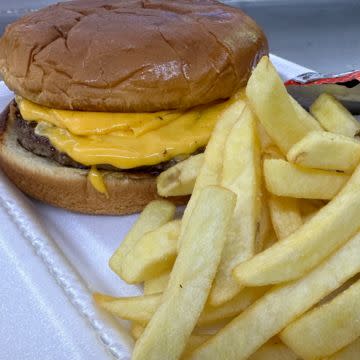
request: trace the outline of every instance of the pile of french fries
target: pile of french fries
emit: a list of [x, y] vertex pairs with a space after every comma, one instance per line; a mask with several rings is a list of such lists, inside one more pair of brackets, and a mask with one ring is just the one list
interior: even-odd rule
[[238, 93], [220, 116], [204, 154], [195, 155], [164, 172], [158, 178], [158, 191], [161, 196], [192, 195], [181, 219], [174, 219], [176, 207], [166, 200], [154, 201], [147, 206], [110, 260], [110, 268], [129, 284], [144, 284], [144, 296], [121, 298], [97, 293], [93, 295], [97, 304], [115, 315], [132, 322], [132, 333], [136, 341], [133, 356], [135, 360], [187, 359], [192, 360], [292, 360], [299, 359], [356, 360], [360, 359], [360, 255], [360, 143], [356, 137], [360, 129], [359, 123], [336, 99], [326, 94], [321, 95], [307, 112], [287, 92], [280, 77], [267, 57], [263, 57], [253, 72], [245, 90]]

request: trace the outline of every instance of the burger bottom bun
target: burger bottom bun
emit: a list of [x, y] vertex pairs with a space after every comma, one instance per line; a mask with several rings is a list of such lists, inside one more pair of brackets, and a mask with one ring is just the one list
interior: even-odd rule
[[[6, 130], [2, 134], [0, 129], [0, 166], [9, 178], [20, 190], [34, 198], [58, 207], [81, 213], [111, 215], [122, 215], [135, 213], [140, 211], [152, 200], [161, 198], [156, 192], [156, 176], [148, 174], [142, 174], [119, 172], [101, 171], [109, 194], [109, 198], [99, 192], [92, 186], [87, 177], [89, 171], [61, 166], [51, 160], [36, 155], [26, 150], [19, 145], [12, 125], [13, 121], [9, 118], [7, 122]], [[189, 197], [175, 197], [167, 199], [177, 204], [185, 204]], [[8, 109], [1, 116], [8, 116]]]

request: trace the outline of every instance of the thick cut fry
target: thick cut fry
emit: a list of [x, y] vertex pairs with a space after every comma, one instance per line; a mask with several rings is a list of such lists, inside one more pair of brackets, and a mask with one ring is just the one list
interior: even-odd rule
[[123, 263], [124, 259], [132, 250], [134, 246], [145, 233], [152, 231], [163, 225], [173, 219], [176, 209], [175, 205], [168, 201], [162, 200], [155, 200], [148, 204], [140, 215], [136, 222], [118, 248], [110, 259], [109, 264], [110, 268], [121, 277], [123, 273]]
[[288, 94], [282, 81], [268, 57], [264, 56], [254, 70], [248, 82], [246, 89], [246, 94], [251, 105], [261, 123], [264, 127], [267, 133], [281, 150], [285, 155], [291, 146], [303, 138], [308, 132], [321, 129], [320, 125], [315, 120], [308, 116], [302, 116], [295, 108], [293, 102]]
[[166, 197], [171, 196], [175, 196], [188, 195], [192, 193], [194, 187], [195, 181], [199, 173], [204, 161], [204, 154], [202, 153], [190, 157], [186, 160], [182, 161], [163, 172], [157, 177], [157, 190], [160, 195]]
[[262, 296], [268, 288], [266, 287], [259, 287], [257, 288], [245, 288], [237, 295], [233, 299], [226, 303], [221, 306], [215, 307], [210, 306], [212, 305], [207, 305], [204, 310], [199, 319], [198, 324], [201, 325], [208, 325], [216, 323], [222, 319], [228, 319], [238, 315], [239, 313], [243, 311], [249, 306]]
[[162, 293], [165, 289], [167, 286], [169, 280], [170, 272], [164, 272], [164, 273], [155, 278], [151, 279], [148, 280], [144, 282], [144, 295], [149, 295], [153, 294]]
[[263, 160], [270, 159], [285, 159], [284, 155], [281, 152], [278, 147], [274, 145], [270, 145], [262, 151], [262, 158]]
[[310, 127], [314, 127], [317, 131], [323, 131], [323, 129], [319, 122], [308, 112], [289, 94], [289, 97], [294, 108], [300, 120], [301, 121], [305, 123]]
[[127, 297], [118, 298], [98, 293], [94, 293], [93, 296], [94, 300], [100, 307], [109, 312], [124, 319], [134, 321], [139, 324], [143, 325], [147, 324], [152, 317], [161, 302], [161, 294], [156, 294], [143, 296]]
[[263, 250], [266, 242], [272, 231], [273, 231], [268, 204], [268, 200], [267, 193], [265, 189], [264, 188], [261, 192], [261, 209], [260, 220], [257, 233], [256, 240], [255, 249], [256, 253], [257, 253]]
[[223, 161], [223, 155], [227, 138], [232, 128], [240, 116], [245, 106], [245, 102], [241, 100], [238, 100], [223, 112], [218, 121], [212, 133], [204, 154], [204, 163], [196, 180], [192, 195], [186, 207], [182, 220], [181, 233], [180, 235], [179, 246], [181, 246], [184, 231], [185, 231], [191, 213], [201, 190], [208, 185], [221, 185], [221, 180]]
[[357, 282], [360, 278], [360, 273], [348, 280], [338, 288], [330, 294], [321, 300], [316, 306], [320, 306], [325, 304], [331, 301], [337, 296], [341, 293], [346, 290], [352, 285]]
[[180, 232], [181, 222], [180, 220], [174, 220], [163, 225], [157, 229], [143, 235], [134, 246], [132, 250], [125, 257], [122, 262], [122, 278], [124, 279], [129, 283], [140, 283], [160, 275], [165, 271], [171, 270], [177, 254], [177, 243]]
[[234, 317], [230, 318], [224, 319], [218, 321], [214, 323], [202, 325], [197, 324], [193, 331], [193, 334], [204, 335], [209, 335], [213, 336], [214, 335], [222, 328], [230, 322]]
[[236, 202], [236, 198], [234, 194], [223, 188], [212, 186], [203, 189], [199, 195], [184, 233], [184, 239], [170, 276], [169, 284], [163, 295], [162, 302], [135, 346], [133, 360], [145, 359], [150, 360], [166, 359], [170, 360], [179, 358], [183, 352], [205, 304], [220, 260], [225, 241], [228, 228]]
[[333, 299], [332, 301], [314, 309], [291, 324], [281, 333], [281, 339], [298, 354], [305, 359], [309, 360], [322, 358], [333, 354], [354, 341], [360, 336], [360, 279], [356, 283]]
[[307, 222], [294, 233], [282, 241], [275, 244], [270, 248], [256, 255], [248, 261], [239, 265], [235, 270], [234, 274], [241, 283], [247, 286], [258, 286], [278, 283], [296, 279], [303, 275], [322, 261], [335, 250], [342, 245], [360, 229], [360, 167], [358, 167], [349, 181], [339, 195], [326, 205]]
[[[161, 303], [162, 294], [156, 294], [133, 297], [127, 297], [119, 298], [97, 293], [93, 295], [95, 302], [101, 307], [111, 313], [124, 319], [135, 321], [136, 323], [144, 325], [149, 322]], [[268, 287], [260, 287], [256, 288], [246, 288], [230, 301], [219, 307], [213, 307], [208, 304], [205, 307], [198, 320], [198, 325], [202, 326], [214, 324], [226, 319], [232, 318], [244, 310], [264, 294]]]
[[269, 248], [277, 242], [278, 240], [277, 236], [272, 227], [271, 230], [264, 242], [263, 250], [265, 250]]
[[250, 360], [301, 360], [295, 353], [286, 346], [285, 345], [280, 343], [278, 344], [273, 344], [269, 343], [271, 344], [266, 344], [264, 345], [252, 355], [247, 359]]
[[145, 328], [143, 325], [135, 322], [133, 322], [131, 326], [131, 333], [132, 337], [136, 340], [141, 336]]
[[354, 341], [354, 342], [330, 357], [326, 359], [329, 360], [359, 360], [360, 348], [360, 338]]
[[256, 245], [257, 233], [260, 221], [261, 210], [260, 193], [260, 148], [256, 132], [256, 125], [255, 118], [250, 109], [246, 107], [238, 121], [234, 126], [230, 133], [225, 146], [222, 181], [222, 185], [234, 192], [237, 196], [237, 201], [232, 220], [227, 234], [227, 238], [222, 255], [220, 264], [213, 285], [209, 300], [212, 305], [217, 306], [223, 304], [231, 299], [241, 290], [241, 286], [232, 275], [232, 271], [236, 265], [252, 257], [256, 251]]
[[287, 154], [287, 158], [290, 162], [307, 167], [328, 170], [338, 170], [348, 172], [354, 171], [360, 160], [360, 142], [355, 139], [343, 135], [335, 134], [323, 131], [321, 132], [311, 132], [291, 148]]
[[270, 138], [262, 124], [258, 121], [256, 121], [257, 125], [257, 131], [259, 139], [259, 142], [261, 147], [261, 151], [263, 151], [267, 148], [271, 146], [273, 146], [273, 140]]
[[351, 137], [355, 136], [359, 132], [360, 128], [360, 124], [352, 115], [336, 98], [329, 94], [323, 94], [320, 95], [310, 108], [311, 114], [317, 118], [317, 119], [323, 127], [325, 129], [331, 132]]
[[331, 199], [336, 195], [349, 179], [349, 175], [337, 172], [306, 168], [295, 165], [280, 159], [268, 159], [264, 161], [264, 174], [267, 190], [272, 193], [279, 196], [312, 199]]
[[196, 334], [192, 334], [189, 339], [185, 349], [184, 352], [183, 356], [186, 360], [186, 356], [191, 353], [197, 348], [204, 343], [211, 337], [210, 335], [202, 334], [203, 335]]
[[[186, 357], [186, 355], [191, 353], [192, 352], [198, 347], [205, 342], [210, 339], [210, 335], [202, 334], [201, 335], [197, 334], [192, 334], [190, 337], [184, 352], [184, 356]], [[133, 323], [132, 325], [131, 332], [134, 339], [136, 340], [141, 336], [145, 329], [141, 324]]]
[[298, 203], [298, 199], [285, 197], [279, 197], [273, 194], [269, 194], [269, 206], [272, 223], [274, 229], [279, 240], [283, 239], [287, 237], [297, 230], [303, 223]]
[[360, 233], [350, 240], [341, 248], [323, 262], [315, 269], [300, 279], [275, 287], [232, 321], [209, 340], [192, 353], [188, 360], [216, 360], [220, 359], [233, 360], [245, 360], [266, 342], [299, 316], [307, 311], [321, 299], [343, 284], [348, 279], [355, 275], [360, 269], [359, 255], [360, 251]]

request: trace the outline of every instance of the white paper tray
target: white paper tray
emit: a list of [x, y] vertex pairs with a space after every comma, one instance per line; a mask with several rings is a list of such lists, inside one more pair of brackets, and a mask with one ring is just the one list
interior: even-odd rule
[[[0, 263], [2, 274], [0, 285], [0, 359], [114, 359], [129, 360], [133, 343], [128, 333], [126, 322], [118, 321], [98, 310], [92, 302], [91, 293], [95, 290], [122, 296], [136, 295], [141, 293], [140, 287], [127, 285], [111, 272], [107, 265], [109, 258], [135, 220], [137, 216], [92, 216], [77, 214], [43, 204], [28, 198], [12, 185], [0, 170]], [[278, 57], [272, 56], [273, 62], [284, 79], [290, 78], [309, 70]], [[4, 108], [13, 96], [0, 81], [0, 109]]]

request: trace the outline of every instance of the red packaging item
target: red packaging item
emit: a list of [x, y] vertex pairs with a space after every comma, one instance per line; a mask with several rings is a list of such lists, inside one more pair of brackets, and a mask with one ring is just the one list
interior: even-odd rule
[[354, 114], [360, 114], [360, 70], [353, 71], [340, 74], [321, 74], [314, 72], [305, 73], [285, 82], [288, 92], [307, 109], [321, 93], [328, 93], [336, 97], [346, 107]]

